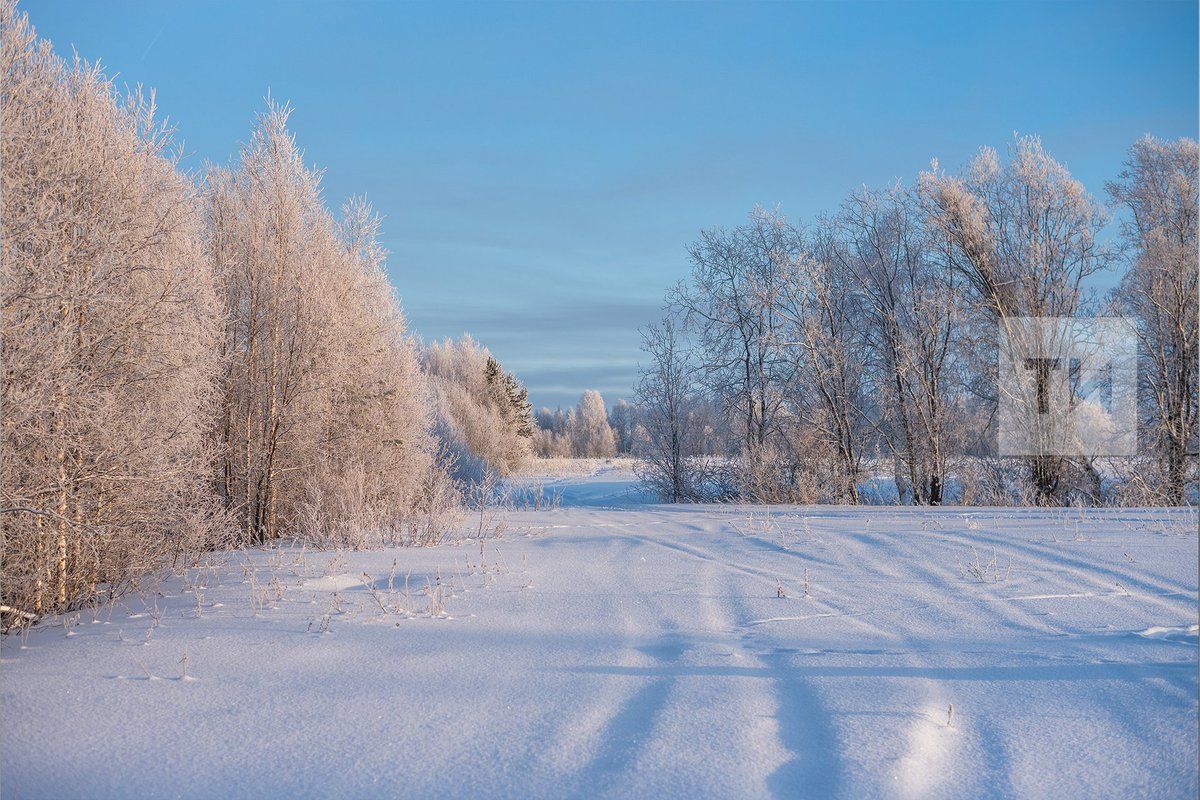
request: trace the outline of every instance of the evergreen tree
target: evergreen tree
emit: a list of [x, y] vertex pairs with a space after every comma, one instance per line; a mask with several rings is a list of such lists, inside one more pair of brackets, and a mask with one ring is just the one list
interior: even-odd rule
[[529, 401], [527, 389], [511, 374], [506, 374], [505, 381], [508, 400], [513, 411], [518, 435], [527, 438], [532, 438], [534, 427], [532, 405]]
[[489, 395], [499, 410], [502, 418], [518, 436], [529, 439], [533, 438], [533, 415], [532, 406], [528, 399], [526, 388], [518, 381], [514, 375], [505, 371], [494, 357], [488, 356], [485, 366], [485, 381]]

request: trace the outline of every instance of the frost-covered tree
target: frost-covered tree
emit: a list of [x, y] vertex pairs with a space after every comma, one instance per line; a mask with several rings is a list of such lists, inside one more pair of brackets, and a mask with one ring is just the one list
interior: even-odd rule
[[439, 434], [455, 454], [459, 464], [459, 478], [468, 482], [481, 479], [487, 469], [507, 475], [531, 456], [534, 442], [533, 417], [525, 389], [514, 376], [506, 372], [489, 351], [468, 336], [456, 341], [447, 340], [429, 345], [423, 353], [424, 367], [432, 383], [436, 404]]
[[692, 268], [689, 278], [670, 292], [668, 302], [697, 342], [699, 374], [730, 420], [739, 419], [747, 451], [763, 446], [779, 429], [779, 415], [785, 404], [784, 387], [791, 379], [792, 362], [780, 349], [782, 319], [779, 300], [785, 274], [803, 247], [801, 234], [781, 213], [755, 208], [746, 224], [732, 229], [706, 229], [688, 249]]
[[851, 195], [844, 203], [835, 223], [844, 246], [833, 251], [841, 269], [851, 276], [859, 294], [868, 374], [875, 393], [880, 439], [892, 457], [899, 497], [917, 503], [940, 504], [943, 498], [956, 418], [955, 376], [956, 354], [963, 344], [958, 335], [959, 282], [955, 272], [945, 268], [938, 257], [939, 238], [927, 226], [917, 197], [898, 184], [884, 191], [860, 190]]
[[1197, 381], [1200, 326], [1198, 310], [1197, 173], [1197, 141], [1191, 138], [1167, 142], [1146, 135], [1132, 146], [1121, 174], [1107, 187], [1112, 198], [1128, 212], [1121, 229], [1130, 265], [1115, 294], [1120, 310], [1136, 319], [1141, 354], [1140, 374], [1145, 408], [1143, 431], [1158, 467], [1155, 479], [1167, 504], [1181, 504], [1196, 464], [1198, 415]]
[[636, 406], [623, 398], [617, 400], [610, 412], [609, 419], [614, 435], [616, 450], [617, 454], [628, 454], [632, 452], [633, 446], [633, 438], [637, 423]]
[[315, 512], [306, 524], [313, 528], [316, 519], [327, 527], [316, 531], [323, 539], [349, 543], [373, 528], [388, 529], [403, 525], [407, 536], [425, 540], [442, 534], [440, 515], [452, 515], [449, 508], [457, 502], [441, 464], [436, 462], [435, 442], [431, 434], [432, 406], [428, 382], [421, 369], [417, 345], [407, 333], [407, 326], [395, 292], [386, 275], [386, 252], [379, 241], [381, 221], [364, 199], [354, 198], [345, 204], [335, 229], [336, 237], [334, 254], [344, 290], [331, 315], [340, 341], [340, 352], [327, 370], [326, 419], [320, 458], [308, 480], [316, 491], [330, 497], [335, 509], [322, 508], [311, 495], [308, 502]]
[[604, 402], [598, 391], [588, 390], [583, 393], [577, 407], [575, 415], [568, 428], [574, 456], [607, 458], [615, 455], [615, 441]]
[[569, 432], [570, 424], [574, 414], [573, 410], [566, 412], [560, 407], [552, 411], [548, 408], [542, 408], [535, 414], [534, 451], [539, 458], [568, 458], [572, 456], [572, 445]]
[[258, 543], [290, 531], [346, 544], [356, 531], [395, 528], [427, 501], [434, 468], [427, 388], [413, 343], [408, 339], [397, 300], [384, 274], [384, 252], [378, 241], [378, 220], [362, 200], [348, 203], [339, 224], [321, 200], [319, 174], [307, 166], [287, 126], [290, 109], [269, 102], [233, 169], [212, 169], [206, 181], [209, 251], [225, 310], [222, 363], [218, 490], [240, 522], [247, 541]]
[[642, 349], [646, 357], [636, 389], [639, 423], [633, 448], [638, 460], [635, 467], [641, 481], [662, 499], [671, 502], [698, 500], [704, 496], [704, 418], [698, 411], [699, 401], [695, 367], [689, 360], [689, 353], [673, 320], [668, 317], [658, 324], [653, 324], [642, 330]]
[[[993, 330], [997, 324], [1010, 329], [1017, 317], [1071, 317], [1080, 307], [1084, 279], [1111, 264], [1113, 253], [1098, 237], [1109, 216], [1067, 169], [1045, 151], [1038, 136], [1015, 138], [1003, 163], [994, 149], [983, 147], [961, 176], [948, 175], [934, 168], [920, 176], [920, 189], [936, 232], [950, 244], [945, 253], [948, 266], [962, 276]], [[1056, 455], [1041, 455], [1028, 458], [1031, 487], [1039, 503], [1061, 502], [1068, 490], [1069, 459]]]
[[153, 98], [137, 92], [121, 97], [99, 69], [79, 59], [65, 64], [34, 32], [25, 15], [6, 0], [0, 4], [0, 302], [3, 312], [2, 450], [0, 488], [4, 533], [0, 603], [27, 615], [61, 611], [93, 599], [100, 585], [117, 592], [131, 579], [161, 563], [161, 556], [215, 543], [214, 506], [209, 488], [207, 435], [212, 405], [219, 314], [209, 264], [203, 257], [200, 209], [191, 183], [178, 171], [169, 129], [156, 119]]
[[[863, 305], [858, 283], [845, 267], [844, 247], [828, 220], [816, 228], [802, 254], [788, 265], [782, 277], [779, 311], [783, 323], [780, 328], [793, 361], [792, 379], [788, 385], [788, 408], [796, 422], [806, 430], [792, 432], [792, 462], [801, 462], [814, 455], [827, 461], [832, 482], [830, 495], [840, 501], [858, 503], [858, 486], [868, 419], [866, 409], [866, 345], [863, 327]], [[812, 437], [803, 434], [815, 434], [820, 453], [807, 453], [795, 443], [808, 443]]]

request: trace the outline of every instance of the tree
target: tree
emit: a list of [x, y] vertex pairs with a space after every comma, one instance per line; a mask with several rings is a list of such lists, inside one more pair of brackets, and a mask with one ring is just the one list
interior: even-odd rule
[[1197, 349], [1200, 344], [1200, 327], [1198, 323], [1197, 200], [1197, 140], [1187, 139], [1167, 142], [1146, 135], [1133, 145], [1118, 179], [1107, 186], [1110, 196], [1129, 213], [1120, 227], [1130, 265], [1116, 292], [1117, 307], [1134, 318], [1140, 342], [1142, 394], [1145, 399], [1144, 427], [1151, 437], [1151, 449], [1157, 461], [1163, 499], [1172, 506], [1182, 504], [1197, 449]]
[[[1071, 317], [1080, 307], [1083, 279], [1108, 266], [1112, 259], [1111, 250], [1100, 242], [1097, 236], [1108, 220], [1104, 210], [1067, 171], [1044, 150], [1039, 137], [1014, 138], [1005, 164], [991, 147], [981, 149], [961, 178], [939, 172], [935, 161], [933, 170], [920, 175], [920, 191], [936, 233], [952, 244], [945, 253], [949, 267], [962, 276], [988, 319], [1010, 333], [1016, 332], [1018, 317]], [[1048, 452], [1028, 458], [1031, 483], [1039, 503], [1053, 503], [1065, 496], [1068, 458]]]
[[694, 333], [698, 346], [701, 374], [710, 391], [723, 403], [723, 411], [731, 418], [741, 416], [746, 450], [762, 446], [779, 431], [778, 416], [784, 402], [783, 387], [790, 381], [792, 364], [779, 348], [781, 322], [779, 298], [785, 272], [801, 252], [801, 234], [781, 213], [755, 208], [747, 224], [731, 230], [717, 229], [701, 231], [699, 240], [688, 248], [692, 269], [689, 281], [680, 284], [669, 294], [669, 306], [680, 315], [687, 330]]
[[846, 199], [836, 223], [846, 246], [833, 251], [860, 291], [867, 334], [861, 340], [869, 356], [883, 441], [893, 456], [898, 495], [915, 503], [941, 504], [944, 492], [953, 413], [951, 378], [958, 323], [958, 289], [955, 272], [944, 268], [936, 259], [937, 241], [925, 224], [917, 198], [898, 184], [883, 192], [863, 189]]
[[632, 452], [633, 446], [633, 438], [637, 423], [636, 406], [622, 398], [617, 401], [610, 412], [609, 419], [614, 435], [616, 446], [616, 453], [621, 454], [628, 454]]
[[206, 182], [209, 250], [225, 309], [225, 328], [221, 346], [223, 364], [218, 487], [231, 512], [240, 519], [246, 542], [260, 542], [294, 531], [343, 545], [366, 530], [395, 528], [426, 499], [433, 463], [428, 391], [412, 342], [406, 337], [403, 316], [384, 272], [385, 253], [378, 242], [379, 221], [363, 200], [348, 202], [338, 223], [321, 201], [319, 174], [306, 166], [287, 125], [290, 109], [269, 101], [234, 169], [211, 169]]
[[447, 340], [429, 345], [422, 354], [425, 371], [432, 383], [439, 435], [455, 454], [459, 464], [458, 477], [465, 482], [482, 480], [487, 470], [508, 474], [531, 456], [535, 441], [532, 412], [525, 389], [486, 349], [468, 336], [458, 341]]
[[325, 365], [323, 422], [318, 445], [318, 458], [304, 478], [308, 484], [304, 502], [309, 511], [300, 521], [299, 530], [328, 543], [354, 546], [375, 529], [386, 531], [408, 524], [410, 536], [426, 537], [430, 532], [412, 530], [425, 524], [441, 525], [434, 517], [449, 511], [443, 504], [457, 501], [446, 489], [442, 465], [435, 463], [435, 441], [431, 435], [432, 407], [428, 383], [421, 369], [416, 344], [408, 334], [399, 301], [386, 276], [386, 252], [379, 241], [381, 220], [363, 198], [353, 198], [345, 204], [335, 226], [329, 265], [343, 291], [330, 299], [329, 323], [334, 341], [332, 362]]
[[863, 381], [865, 373], [861, 302], [851, 274], [840, 267], [846, 260], [831, 224], [818, 226], [806, 251], [788, 265], [781, 281], [779, 313], [785, 323], [779, 327], [793, 361], [793, 379], [789, 384], [790, 408], [801, 423], [817, 432], [831, 458], [836, 476], [833, 495], [844, 502], [858, 503], [858, 483], [863, 453], [863, 432], [867, 426]]
[[572, 458], [573, 448], [570, 433], [575, 415], [574, 409], [564, 410], [559, 407], [552, 411], [548, 408], [540, 409], [536, 415], [534, 435], [534, 449], [537, 456], [543, 458]]
[[485, 382], [492, 400], [500, 411], [501, 415], [518, 436], [530, 440], [533, 435], [533, 424], [532, 407], [528, 399], [527, 390], [516, 378], [513, 374], [505, 372], [497, 361], [489, 355], [485, 368]]
[[294, 523], [299, 504], [293, 484], [283, 484], [281, 476], [306, 469], [317, 459], [321, 425], [319, 391], [323, 369], [333, 365], [334, 340], [327, 335], [328, 301], [344, 291], [324, 267], [335, 233], [320, 201], [318, 173], [307, 169], [286, 124], [291, 109], [269, 102], [233, 170], [213, 169], [208, 180], [211, 249], [226, 314], [222, 482], [224, 496], [241, 519], [247, 542], [263, 542]]
[[612, 429], [609, 424], [607, 411], [601, 395], [596, 390], [586, 390], [578, 403], [576, 414], [569, 428], [574, 457], [610, 458], [615, 454], [615, 442]]
[[102, 584], [115, 593], [138, 575], [159, 565], [163, 555], [213, 544], [221, 530], [206, 478], [218, 313], [208, 262], [203, 259], [199, 209], [191, 183], [176, 168], [170, 130], [155, 119], [153, 98], [137, 92], [121, 98], [98, 68], [79, 60], [65, 65], [7, 0], [0, 4], [0, 204], [0, 304], [3, 310], [2, 448], [0, 498], [4, 511], [3, 604], [29, 614], [66, 610], [93, 599]]
[[635, 391], [640, 425], [634, 445], [638, 460], [635, 467], [640, 480], [664, 500], [671, 502], [702, 499], [703, 491], [703, 423], [694, 410], [696, 399], [695, 369], [690, 362], [675, 324], [669, 317], [657, 324], [653, 324], [642, 330], [642, 349], [649, 361], [644, 365]]

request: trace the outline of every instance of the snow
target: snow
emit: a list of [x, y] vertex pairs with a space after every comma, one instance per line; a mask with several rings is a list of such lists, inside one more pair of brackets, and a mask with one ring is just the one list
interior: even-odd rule
[[549, 476], [544, 485], [560, 497], [557, 510], [502, 512], [500, 537], [423, 549], [332, 553], [288, 547], [212, 556], [196, 568], [108, 606], [1, 641], [0, 793], [4, 798], [585, 797], [749, 798], [766, 797], [1194, 797], [1197, 793], [1197, 524], [1195, 510], [943, 509], [652, 505], [619, 464], [604, 464], [589, 474]]

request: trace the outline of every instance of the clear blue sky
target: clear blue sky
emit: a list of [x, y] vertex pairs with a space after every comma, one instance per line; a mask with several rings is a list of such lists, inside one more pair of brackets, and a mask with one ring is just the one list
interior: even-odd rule
[[1047, 147], [1097, 195], [1117, 170], [1131, 141], [1147, 131], [1163, 137], [1197, 136], [1197, 4], [1193, 2], [671, 4], [166, 3], [46, 1], [23, 3], [37, 29], [61, 51], [103, 61], [120, 82], [156, 87], [161, 109], [177, 123], [192, 168], [205, 160], [226, 161], [244, 139], [268, 90], [295, 105], [294, 126], [308, 159], [326, 169], [326, 193], [333, 206], [352, 193], [365, 193], [384, 215], [391, 272], [414, 330], [428, 340], [470, 331], [527, 382], [536, 405], [573, 403], [584, 388], [599, 388], [610, 402], [630, 392], [638, 356], [636, 328], [656, 315], [665, 289], [686, 273], [685, 246], [701, 227], [739, 223], [754, 204], [781, 204], [787, 214], [806, 218], [833, 209], [854, 186], [912, 178], [936, 156], [944, 167], [957, 168], [983, 143], [1003, 148], [1015, 132], [1041, 134]]

